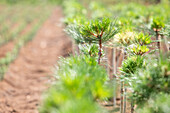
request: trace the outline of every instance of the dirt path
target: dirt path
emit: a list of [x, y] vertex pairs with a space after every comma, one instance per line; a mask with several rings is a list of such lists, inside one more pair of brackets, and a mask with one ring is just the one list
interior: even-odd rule
[[37, 34], [34, 39], [21, 49], [20, 53], [17, 59], [11, 64], [9, 69], [5, 76], [4, 80], [0, 82], [0, 113], [36, 113], [38, 112], [37, 108], [40, 102], [41, 95], [43, 91], [47, 88], [47, 84], [50, 82], [49, 75], [53, 74], [52, 73], [51, 70], [56, 63], [57, 60], [59, 56], [67, 56], [70, 51], [71, 45], [71, 41], [66, 36], [64, 32], [63, 31], [63, 27], [60, 21], [61, 17], [63, 17], [62, 13], [61, 8], [57, 8], [52, 15], [44, 24]]

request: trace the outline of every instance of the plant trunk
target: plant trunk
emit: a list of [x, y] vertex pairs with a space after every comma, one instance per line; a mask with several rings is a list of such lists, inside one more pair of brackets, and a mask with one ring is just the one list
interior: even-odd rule
[[131, 113], [135, 112], [134, 111], [134, 104], [132, 99], [131, 104]]
[[98, 64], [100, 64], [100, 62], [102, 54], [102, 41], [100, 36], [99, 39], [99, 46], [98, 59]]
[[159, 35], [157, 28], [155, 32], [156, 32], [156, 39], [158, 42], [157, 41], [157, 46], [160, 52], [160, 48]]
[[123, 113], [123, 81], [121, 81], [121, 89], [120, 94], [121, 92], [121, 98], [120, 109], [120, 113]]
[[[121, 100], [120, 113], [124, 113], [124, 110], [127, 109], [123, 107], [126, 107], [124, 105], [124, 101], [127, 101], [125, 100], [124, 99], [124, 83], [125, 82], [121, 81]], [[123, 50], [123, 61], [126, 57], [126, 48], [123, 48], [122, 52]]]
[[[126, 96], [127, 88], [124, 88], [124, 108], [123, 113], [126, 113]], [[125, 87], [125, 86], [124, 85], [124, 87]]]

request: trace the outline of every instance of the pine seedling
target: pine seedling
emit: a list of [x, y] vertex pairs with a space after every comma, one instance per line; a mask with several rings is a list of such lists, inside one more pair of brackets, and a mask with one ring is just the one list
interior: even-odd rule
[[159, 33], [165, 26], [164, 21], [163, 23], [162, 18], [154, 18], [151, 25], [151, 29], [153, 29], [153, 31], [154, 31], [156, 35], [156, 39], [158, 42], [157, 43], [158, 48], [160, 51], [160, 42], [158, 41], [159, 37], [160, 34]]
[[132, 40], [133, 44], [131, 43], [132, 44], [128, 47], [128, 51], [129, 49], [131, 53], [137, 55], [142, 55], [149, 51], [148, 45], [152, 43], [151, 36], [150, 36], [147, 34], [145, 34], [141, 32], [141, 33], [136, 34], [134, 40], [133, 42]]
[[131, 51], [133, 53], [136, 55], [142, 55], [147, 52], [149, 51], [149, 49], [146, 45], [142, 45], [142, 46], [138, 44], [138, 45], [132, 48]]
[[152, 22], [151, 27], [154, 31], [158, 31], [162, 29], [162, 27], [163, 29], [165, 25], [163, 21], [162, 22], [162, 18], [154, 18]]
[[[126, 82], [125, 82], [128, 78], [135, 70], [135, 68], [138, 68], [138, 66], [141, 66], [143, 62], [143, 58], [141, 56], [145, 53], [149, 51], [149, 47], [148, 49], [147, 44], [148, 46], [151, 42], [151, 37], [148, 35], [143, 34], [142, 32], [140, 33], [133, 32], [128, 30], [125, 31], [127, 32], [118, 33], [115, 37], [113, 41], [113, 43], [117, 43], [116, 44], [124, 47], [124, 58], [123, 56], [124, 59], [127, 54], [125, 51], [128, 50], [130, 51], [128, 52], [136, 56], [129, 57], [125, 60], [123, 61], [122, 66], [121, 73], [123, 76], [121, 78], [121, 95], [122, 93], [121, 100], [121, 109], [120, 107], [121, 112], [126, 112], [126, 93], [127, 89]], [[124, 106], [123, 108], [123, 104], [124, 102]], [[134, 69], [132, 69], [133, 67]]]
[[130, 50], [133, 54], [138, 55], [142, 55], [149, 51], [149, 49], [147, 45], [148, 45], [152, 42], [151, 38], [152, 37], [147, 34], [146, 35], [141, 32], [140, 34], [139, 32], [138, 36], [137, 34], [135, 39], [136, 43], [133, 47], [132, 46]]
[[143, 45], [147, 45], [151, 43], [152, 42], [151, 38], [152, 37], [147, 34], [145, 35], [144, 33], [140, 32], [136, 37], [136, 42], [142, 46]]
[[112, 43], [113, 46], [114, 44], [120, 46], [126, 47], [134, 43], [135, 41], [136, 33], [131, 31], [127, 31], [129, 30], [125, 31], [124, 31], [120, 33], [116, 34], [114, 39], [113, 42], [109, 42]]
[[99, 19], [98, 18], [93, 20], [77, 25], [72, 25], [68, 26], [66, 30], [68, 34], [72, 35], [72, 36], [78, 44], [79, 43], [83, 43], [94, 44], [98, 44], [99, 47], [98, 52], [98, 64], [100, 64], [100, 60], [102, 55], [102, 45], [105, 41], [106, 42], [112, 38], [113, 38], [114, 35], [118, 33], [119, 29], [120, 28], [116, 27], [115, 21], [112, 21], [112, 20], [108, 18], [105, 18]]
[[133, 75], [132, 82], [132, 87], [131, 87], [133, 91], [132, 97], [137, 105], [141, 105], [146, 103], [151, 96], [151, 95], [155, 95], [161, 92], [164, 93], [169, 94], [170, 92], [170, 86], [169, 82], [170, 82], [169, 76], [170, 76], [169, 72], [170, 68], [169, 59], [169, 54], [166, 55], [161, 55], [160, 57], [156, 57], [156, 60], [155, 57], [148, 58], [148, 59], [144, 61], [146, 61], [146, 65], [145, 68], [142, 68], [138, 70], [138, 72]]

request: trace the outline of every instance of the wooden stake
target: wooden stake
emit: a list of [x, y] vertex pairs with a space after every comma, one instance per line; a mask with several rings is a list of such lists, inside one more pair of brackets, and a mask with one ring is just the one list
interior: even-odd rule
[[113, 66], [112, 64], [113, 70], [113, 77], [114, 81], [113, 79], [114, 84], [114, 88], [113, 99], [113, 105], [115, 108], [116, 104], [116, 75], [115, 77], [117, 69], [116, 60], [116, 48], [113, 48], [112, 51], [113, 56], [112, 61]]
[[[124, 105], [123, 110], [124, 108], [123, 113], [126, 113], [126, 91], [127, 89], [124, 82], [124, 95], [123, 93], [124, 97]], [[125, 60], [127, 56], [125, 55], [127, 55], [126, 52], [127, 52], [125, 47], [124, 50], [123, 60]]]
[[72, 51], [74, 57], [75, 55], [75, 43], [72, 39]]

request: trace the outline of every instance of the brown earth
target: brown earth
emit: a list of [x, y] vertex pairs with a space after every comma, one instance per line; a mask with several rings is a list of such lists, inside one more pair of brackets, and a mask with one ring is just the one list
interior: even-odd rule
[[9, 69], [5, 76], [4, 80], [0, 82], [0, 113], [37, 113], [38, 111], [38, 107], [40, 103], [41, 96], [43, 91], [47, 89], [48, 85], [51, 81], [52, 70], [57, 61], [58, 57], [61, 56], [68, 56], [69, 52], [71, 52], [71, 41], [66, 36], [64, 32], [63, 31], [63, 26], [60, 20], [63, 16], [62, 13], [61, 8], [56, 8], [56, 9], [50, 18], [44, 23], [42, 27], [38, 32], [34, 39], [30, 42], [24, 47], [21, 50], [17, 59], [11, 64], [10, 65]]

